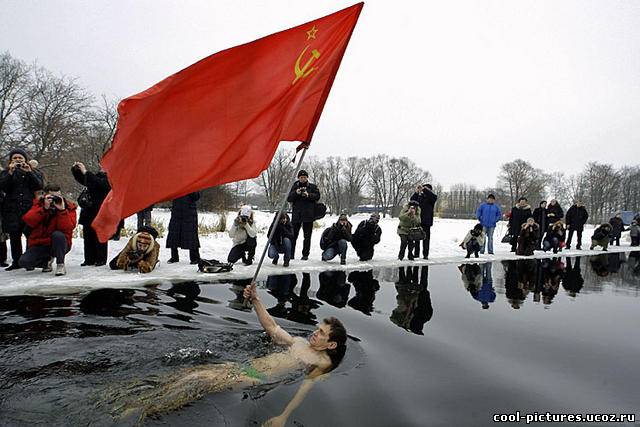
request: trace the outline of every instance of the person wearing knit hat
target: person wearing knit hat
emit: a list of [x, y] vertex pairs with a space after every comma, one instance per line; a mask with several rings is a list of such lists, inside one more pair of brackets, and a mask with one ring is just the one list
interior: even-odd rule
[[320, 197], [320, 192], [317, 186], [308, 180], [308, 172], [301, 169], [298, 173], [298, 179], [292, 186], [288, 194], [287, 201], [292, 205], [292, 216], [291, 220], [294, 234], [292, 243], [291, 258], [294, 260], [296, 243], [301, 228], [302, 228], [304, 237], [302, 253], [302, 260], [307, 260], [310, 253], [312, 230], [313, 232], [313, 223], [316, 217], [316, 205]]
[[340, 256], [340, 265], [346, 265], [347, 243], [352, 240], [352, 233], [351, 235], [352, 224], [349, 222], [346, 214], [341, 214], [337, 222], [330, 227], [325, 229], [321, 237], [320, 246], [323, 251], [321, 259], [324, 261], [329, 261], [339, 254]]
[[33, 169], [29, 162], [29, 157], [26, 151], [20, 148], [10, 149], [7, 169], [0, 172], [0, 191], [5, 193], [4, 200], [1, 206], [2, 224], [2, 232], [9, 234], [11, 246], [12, 263], [6, 270], [20, 269], [19, 260], [23, 253], [22, 244], [22, 235], [27, 236], [26, 226], [23, 217], [32, 207], [36, 192], [43, 189], [43, 182], [42, 175]]
[[372, 213], [369, 219], [361, 221], [353, 235], [351, 242], [361, 262], [362, 261], [367, 261], [372, 259], [374, 254], [374, 246], [380, 242], [381, 234], [382, 231], [378, 224], [380, 218], [378, 213]]
[[244, 205], [240, 209], [236, 218], [230, 228], [228, 233], [234, 243], [228, 255], [228, 263], [234, 263], [242, 259], [243, 265], [252, 265], [255, 254], [255, 250], [257, 245], [257, 226], [254, 220], [253, 212], [250, 206]]
[[135, 271], [141, 273], [148, 273], [154, 270], [158, 262], [160, 249], [160, 245], [149, 231], [138, 231], [129, 241], [125, 247], [109, 264], [110, 268], [114, 270]]

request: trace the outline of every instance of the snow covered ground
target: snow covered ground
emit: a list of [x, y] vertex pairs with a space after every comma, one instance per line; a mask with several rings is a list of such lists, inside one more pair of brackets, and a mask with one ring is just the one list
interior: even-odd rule
[[[66, 294], [84, 291], [91, 288], [144, 286], [144, 284], [183, 280], [216, 281], [228, 279], [253, 277], [257, 263], [249, 267], [237, 262], [232, 272], [219, 274], [204, 274], [197, 271], [197, 266], [189, 264], [188, 251], [180, 251], [181, 262], [176, 264], [166, 264], [170, 252], [165, 247], [165, 237], [158, 240], [162, 248], [160, 263], [152, 273], [142, 274], [111, 270], [107, 267], [80, 267], [83, 257], [83, 241], [79, 238], [74, 239], [73, 246], [66, 259], [67, 276], [56, 277], [51, 273], [42, 273], [39, 269], [29, 272], [22, 270], [7, 272], [0, 269], [0, 294]], [[465, 261], [466, 252], [457, 246], [468, 230], [477, 222], [472, 220], [436, 219], [431, 231], [430, 260], [398, 261], [399, 238], [396, 232], [398, 219], [381, 218], [382, 238], [380, 244], [376, 245], [374, 260], [360, 263], [353, 248], [349, 247], [346, 266], [340, 266], [338, 257], [329, 262], [321, 262], [319, 242], [322, 230], [338, 219], [328, 216], [318, 222], [323, 226], [313, 231], [311, 255], [308, 261], [299, 260], [302, 243], [302, 234], [299, 238], [296, 257], [288, 268], [282, 267], [282, 257], [278, 266], [273, 266], [267, 257], [260, 273], [260, 278], [275, 274], [318, 271], [333, 269], [355, 270], [410, 265], [476, 262], [474, 258]], [[201, 236], [201, 257], [208, 259], [214, 258], [226, 262], [227, 255], [232, 245], [227, 233], [216, 233], [209, 236]], [[495, 255], [479, 255], [482, 262], [524, 258], [511, 253], [509, 244], [498, 243], [506, 231], [506, 222], [501, 222], [495, 231]], [[259, 259], [267, 239], [266, 233], [272, 217], [269, 213], [255, 212], [256, 221], [260, 229], [256, 259]], [[127, 242], [126, 237], [118, 241], [109, 241], [109, 260], [118, 254]], [[631, 251], [629, 234], [624, 232], [620, 247], [610, 247], [610, 252]], [[157, 209], [153, 211], [153, 220], [159, 220], [168, 226], [170, 211]], [[199, 222], [212, 225], [218, 221], [218, 215], [210, 213], [200, 213]], [[571, 250], [562, 252], [563, 256], [598, 254], [600, 250]], [[593, 227], [587, 225], [583, 238], [583, 247], [589, 248]], [[369, 215], [359, 214], [349, 218], [354, 227]], [[135, 228], [136, 216], [126, 219], [127, 227]], [[236, 215], [235, 211], [227, 214], [227, 224], [231, 224]], [[536, 251], [535, 258], [542, 258], [554, 256]]]

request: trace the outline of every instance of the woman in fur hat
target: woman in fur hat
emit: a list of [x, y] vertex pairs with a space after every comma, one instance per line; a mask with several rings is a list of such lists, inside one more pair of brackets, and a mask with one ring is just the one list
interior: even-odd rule
[[136, 271], [140, 273], [150, 273], [155, 267], [159, 259], [160, 246], [151, 233], [147, 231], [140, 231], [133, 236], [122, 251], [109, 263], [110, 269], [115, 270]]

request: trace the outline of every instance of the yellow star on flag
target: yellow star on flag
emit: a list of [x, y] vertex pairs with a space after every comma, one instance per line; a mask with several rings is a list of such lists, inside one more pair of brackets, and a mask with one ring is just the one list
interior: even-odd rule
[[318, 29], [316, 29], [315, 24], [312, 29], [306, 32], [308, 36], [308, 39], [306, 40], [315, 39], [316, 39], [316, 34], [318, 31]]

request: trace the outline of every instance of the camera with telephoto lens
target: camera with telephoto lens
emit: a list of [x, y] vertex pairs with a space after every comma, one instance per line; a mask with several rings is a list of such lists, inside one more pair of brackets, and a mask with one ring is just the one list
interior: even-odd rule
[[129, 258], [134, 260], [142, 257], [143, 255], [143, 251], [142, 251], [138, 249], [131, 251], [129, 254]]
[[53, 203], [58, 204], [62, 203], [62, 198], [60, 196], [54, 195], [53, 195], [51, 199]]
[[242, 215], [240, 216], [241, 222], [246, 223], [248, 222], [249, 218], [249, 217], [245, 215]]

